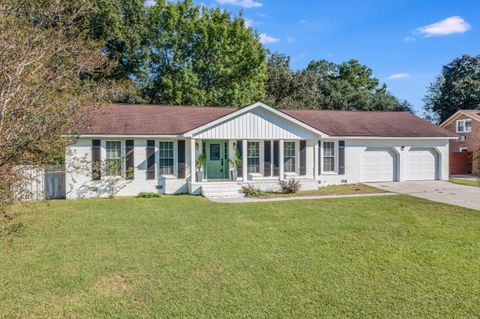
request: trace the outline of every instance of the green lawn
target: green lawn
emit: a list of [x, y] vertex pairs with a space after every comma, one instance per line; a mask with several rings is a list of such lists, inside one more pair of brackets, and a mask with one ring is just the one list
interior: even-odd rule
[[258, 197], [261, 198], [288, 197], [309, 196], [318, 196], [341, 195], [370, 194], [379, 193], [387, 193], [389, 192], [377, 188], [362, 184], [347, 184], [343, 185], [333, 185], [320, 187], [316, 190], [301, 190], [296, 193], [290, 194], [285, 193], [275, 192], [266, 193]]
[[158, 199], [140, 199], [128, 198], [109, 200], [54, 201], [46, 203], [17, 205], [10, 213], [15, 216], [10, 225], [0, 236], [0, 318], [112, 318], [116, 317], [249, 318], [379, 317], [383, 318], [444, 317], [477, 317], [480, 312], [480, 213], [473, 211], [406, 196], [357, 198], [238, 204], [217, 204], [198, 197], [180, 196], [165, 196]]
[[478, 181], [469, 180], [461, 179], [450, 179], [449, 182], [456, 184], [458, 184], [468, 186], [480, 187], [480, 185]]

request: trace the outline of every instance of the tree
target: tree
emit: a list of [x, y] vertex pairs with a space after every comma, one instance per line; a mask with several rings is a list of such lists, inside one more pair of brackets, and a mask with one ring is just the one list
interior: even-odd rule
[[379, 84], [379, 80], [373, 77], [373, 70], [365, 65], [361, 65], [357, 60], [352, 59], [339, 65], [338, 68], [338, 78], [345, 80], [353, 86], [357, 90], [362, 90], [371, 91], [376, 90]]
[[[94, 0], [82, 19], [83, 26], [88, 34], [89, 38], [95, 41], [104, 43], [102, 50], [107, 58], [116, 64], [109, 73], [103, 73], [107, 79], [111, 79], [124, 86], [124, 90], [122, 95], [115, 97], [115, 101], [120, 102], [145, 102], [140, 93], [140, 84], [146, 77], [145, 73], [147, 60], [146, 31], [146, 12], [144, 0]], [[76, 3], [71, 1], [67, 1], [67, 3]]]
[[480, 55], [476, 56], [463, 55], [462, 57], [455, 59], [447, 65], [443, 66], [441, 74], [429, 87], [426, 95], [424, 99], [425, 105], [424, 107], [428, 117], [433, 121], [440, 123], [444, 121], [458, 110], [463, 109], [480, 109]]
[[325, 60], [311, 61], [305, 69], [297, 71], [291, 70], [289, 57], [278, 53], [271, 53], [268, 58], [267, 64], [268, 68], [268, 74], [266, 88], [267, 102], [278, 107], [340, 110], [387, 111], [404, 111], [413, 112], [411, 105], [406, 101], [400, 101], [388, 92], [386, 85], [379, 86], [379, 81], [372, 76], [373, 72], [369, 67], [362, 65], [354, 59], [338, 65]]
[[101, 44], [88, 40], [78, 23], [79, 19], [89, 7], [87, 2], [79, 1], [76, 7], [67, 7], [56, 1], [21, 1], [7, 0], [0, 5], [0, 87], [0, 205], [9, 198], [9, 187], [18, 177], [13, 169], [14, 165], [25, 164], [53, 163], [64, 153], [65, 145], [70, 141], [62, 135], [74, 131], [75, 126], [85, 118], [89, 108], [100, 105], [103, 98], [107, 98], [104, 88], [110, 85], [95, 78], [110, 70], [111, 66], [102, 55]]
[[146, 97], [153, 103], [231, 106], [241, 106], [263, 98], [266, 73], [265, 50], [259, 42], [259, 38], [246, 24], [242, 17], [233, 17], [226, 11], [195, 6], [191, 0], [185, 0], [176, 3], [160, 0], [148, 9], [148, 37], [149, 55], [148, 82], [143, 91]]

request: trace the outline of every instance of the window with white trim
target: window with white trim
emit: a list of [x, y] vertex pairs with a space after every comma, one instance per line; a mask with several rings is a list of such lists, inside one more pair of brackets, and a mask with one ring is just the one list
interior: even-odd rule
[[107, 176], [121, 176], [122, 163], [121, 154], [121, 141], [106, 141], [106, 159], [105, 166], [106, 172], [105, 172]]
[[457, 120], [456, 125], [457, 133], [467, 132], [471, 132], [471, 119], [466, 119], [464, 120]]
[[159, 143], [159, 174], [162, 175], [174, 175], [174, 145], [173, 141], [162, 141], [160, 142]]
[[260, 171], [260, 149], [259, 142], [248, 142], [247, 145], [247, 167], [248, 173], [259, 173]]
[[287, 172], [295, 172], [296, 168], [295, 157], [296, 153], [295, 148], [295, 142], [284, 142], [284, 171]]
[[335, 142], [323, 142], [323, 172], [334, 172], [335, 170]]
[[468, 152], [468, 148], [466, 147], [460, 147], [459, 150], [459, 152]]
[[464, 135], [460, 135], [462, 136], [458, 136], [457, 141], [464, 142], [462, 141], [466, 141], [466, 136]]

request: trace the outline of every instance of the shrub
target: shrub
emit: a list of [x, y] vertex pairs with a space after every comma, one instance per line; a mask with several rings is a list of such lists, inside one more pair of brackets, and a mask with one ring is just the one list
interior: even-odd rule
[[301, 186], [300, 182], [294, 179], [290, 179], [288, 180], [282, 180], [279, 182], [281, 190], [284, 193], [292, 194], [297, 192], [300, 190]]
[[246, 197], [260, 197], [265, 195], [265, 192], [260, 189], [255, 187], [254, 185], [249, 184], [247, 185], [242, 186], [242, 190]]
[[159, 194], [151, 192], [143, 192], [139, 193], [136, 197], [137, 198], [159, 198], [160, 196]]

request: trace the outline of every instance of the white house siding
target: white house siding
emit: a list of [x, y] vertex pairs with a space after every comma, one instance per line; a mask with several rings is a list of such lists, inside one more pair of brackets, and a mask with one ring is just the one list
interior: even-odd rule
[[392, 149], [397, 155], [396, 163], [397, 167], [396, 177], [397, 181], [404, 181], [408, 180], [407, 174], [408, 154], [411, 148], [433, 149], [438, 155], [438, 170], [437, 179], [447, 180], [449, 175], [448, 156], [448, 140], [444, 139], [433, 140], [431, 139], [345, 139], [346, 143], [345, 152], [345, 175], [338, 175], [337, 173], [320, 175], [318, 179], [322, 185], [330, 185], [344, 183], [358, 183], [362, 181], [361, 161], [363, 154], [367, 148], [374, 149]]
[[[159, 171], [159, 157], [158, 142], [172, 140], [172, 139], [151, 139], [155, 141], [155, 166], [156, 179], [147, 180], [146, 176], [147, 162], [146, 153], [147, 139], [134, 139], [134, 180], [128, 180], [122, 179], [119, 183], [119, 187], [118, 196], [134, 196], [141, 192], [154, 192], [170, 194], [181, 193], [187, 193], [187, 187], [186, 181], [189, 177], [190, 171], [189, 163], [190, 153], [189, 142], [185, 142], [186, 174], [186, 179], [179, 179], [175, 176], [160, 176]], [[71, 199], [80, 198], [105, 197], [109, 194], [106, 185], [106, 177], [102, 173], [102, 181], [96, 181], [92, 180], [91, 164], [91, 153], [92, 139], [100, 139], [98, 138], [83, 138], [67, 148], [66, 157], [66, 196]], [[101, 157], [103, 161], [106, 157], [105, 141], [121, 140], [122, 156], [125, 156], [125, 140], [133, 138], [101, 138]], [[178, 166], [177, 157], [177, 141], [174, 140], [174, 171], [176, 172]], [[156, 186], [161, 186], [161, 189]]]

